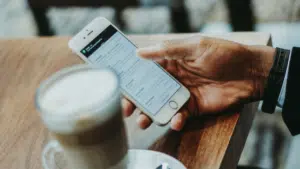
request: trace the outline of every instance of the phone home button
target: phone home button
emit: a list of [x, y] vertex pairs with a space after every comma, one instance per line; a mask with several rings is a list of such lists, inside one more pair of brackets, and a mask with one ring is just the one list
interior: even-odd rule
[[174, 101], [170, 101], [169, 104], [169, 106], [173, 109], [177, 109], [178, 108], [178, 104]]

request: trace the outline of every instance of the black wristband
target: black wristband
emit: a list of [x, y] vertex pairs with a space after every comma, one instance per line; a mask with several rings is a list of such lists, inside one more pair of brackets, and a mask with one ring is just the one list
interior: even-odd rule
[[287, 67], [289, 59], [290, 51], [288, 50], [283, 49], [279, 48], [276, 48], [276, 53], [274, 58], [274, 62], [269, 75], [267, 84], [265, 89], [263, 103], [262, 107], [262, 111], [268, 113], [274, 113], [277, 103], [278, 98], [282, 87]]

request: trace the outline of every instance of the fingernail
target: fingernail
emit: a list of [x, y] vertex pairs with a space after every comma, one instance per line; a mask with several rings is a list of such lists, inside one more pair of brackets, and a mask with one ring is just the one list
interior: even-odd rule
[[121, 104], [123, 108], [127, 106], [127, 101], [124, 99], [122, 99], [121, 102]]
[[143, 119], [141, 116], [138, 116], [136, 120], [137, 123], [140, 124], [142, 123]]
[[183, 124], [182, 117], [181, 115], [175, 115], [172, 120], [172, 126], [173, 130], [178, 131], [180, 131], [183, 127], [183, 126], [182, 122]]
[[131, 110], [128, 110], [127, 103], [128, 102], [124, 99], [122, 99], [121, 102], [122, 107], [123, 111], [123, 115], [126, 117], [130, 116], [130, 112], [129, 111]]
[[137, 119], [137, 123], [140, 127], [142, 129], [148, 128], [147, 127], [145, 123], [145, 119], [141, 116], [140, 115]]

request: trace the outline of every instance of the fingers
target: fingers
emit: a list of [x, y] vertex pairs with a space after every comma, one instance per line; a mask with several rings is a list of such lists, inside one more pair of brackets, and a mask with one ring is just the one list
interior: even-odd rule
[[235, 42], [233, 42], [221, 39], [214, 38], [201, 36], [194, 36], [183, 39], [167, 40], [162, 43], [157, 45], [144, 48], [141, 48], [137, 50], [137, 55], [141, 57], [146, 59], [159, 60], [165, 60], [163, 59], [172, 60], [194, 60], [198, 57], [199, 57], [204, 53], [208, 51], [213, 46], [218, 46], [218, 44], [231, 44]]
[[171, 120], [171, 129], [172, 129], [176, 131], [179, 131], [183, 129], [181, 128], [183, 128], [188, 117], [188, 111], [187, 109], [183, 109], [175, 115]]
[[175, 41], [171, 40], [170, 41], [166, 41], [161, 44], [144, 48], [141, 48], [137, 50], [137, 52], [138, 56], [139, 56], [146, 59], [157, 60], [161, 60], [165, 59], [169, 60], [191, 59], [193, 58], [193, 53], [196, 48], [198, 43], [185, 43], [185, 41], [181, 42], [183, 43], [178, 43], [178, 40]]
[[135, 108], [134, 104], [130, 102], [130, 101], [125, 98], [123, 98], [121, 104], [122, 102], [123, 113], [125, 117], [127, 117], [131, 115], [132, 115], [133, 111], [134, 113]]
[[[183, 109], [175, 115], [171, 120], [171, 129], [176, 130], [174, 131], [179, 131], [183, 128], [188, 117], [188, 111], [187, 109]], [[146, 129], [152, 124], [152, 120], [146, 115], [143, 113], [142, 113], [138, 116], [137, 121], [137, 123], [140, 128], [142, 129]]]
[[[136, 108], [134, 104], [125, 98], [123, 98], [121, 104], [122, 102], [122, 107], [124, 116], [127, 117], [131, 116], [134, 112], [134, 111]], [[145, 129], [149, 127], [151, 125], [152, 121], [150, 118], [143, 113], [140, 113], [140, 114], [137, 119], [137, 124], [138, 124], [140, 128]], [[142, 112], [138, 109], [136, 109], [140, 111], [138, 112]]]
[[148, 116], [142, 113], [138, 116], [137, 121], [137, 123], [140, 128], [142, 129], [146, 129], [151, 125], [152, 121]]
[[[173, 117], [171, 121], [171, 128], [176, 131], [180, 131], [184, 127], [186, 120], [188, 116], [188, 111], [187, 109], [183, 109]], [[142, 113], [138, 116], [137, 121], [137, 123], [140, 128], [142, 129], [146, 129], [152, 124], [152, 120], [146, 115], [143, 113]], [[132, 103], [128, 100], [124, 98], [122, 100], [122, 105], [124, 116], [127, 117], [133, 114], [135, 107], [133, 103]]]

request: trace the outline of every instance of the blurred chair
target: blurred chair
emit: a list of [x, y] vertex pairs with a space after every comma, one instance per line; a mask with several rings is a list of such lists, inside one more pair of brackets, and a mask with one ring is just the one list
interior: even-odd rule
[[139, 4], [138, 0], [27, 0], [30, 7], [38, 28], [38, 35], [41, 36], [49, 36], [54, 35], [54, 31], [52, 30], [48, 19], [46, 13], [47, 15], [47, 10], [51, 7], [91, 7], [110, 6], [114, 7], [116, 10], [116, 16], [117, 22], [120, 24], [121, 28], [124, 24], [121, 18], [121, 13], [123, 9], [129, 6], [135, 6], [139, 5]]
[[171, 0], [171, 8], [172, 24], [174, 28], [175, 32], [180, 33], [184, 33], [191, 32], [191, 26], [189, 22], [189, 18], [188, 13], [186, 7], [184, 3], [184, 0]]
[[[115, 8], [116, 12], [116, 19], [122, 30], [124, 26], [124, 22], [121, 18], [121, 14], [124, 8], [138, 6], [139, 4], [139, 0], [121, 0], [123, 1], [117, 0], [27, 0], [30, 8], [32, 12], [34, 18], [38, 29], [38, 36], [49, 36], [54, 35], [54, 31], [51, 28], [51, 26], [46, 14], [47, 14], [47, 10], [51, 7], [57, 7], [61, 8], [66, 7], [93, 7], [110, 6]], [[172, 23], [176, 32], [190, 32], [190, 28], [188, 20], [188, 16], [186, 10], [184, 6], [184, 0], [172, 0], [170, 6], [171, 4], [171, 11]]]
[[254, 31], [254, 19], [252, 5], [252, 0], [226, 0], [227, 7], [229, 12], [229, 19], [233, 29], [233, 31]]
[[[37, 25], [38, 31], [38, 36], [49, 36], [54, 35], [54, 31], [51, 28], [50, 23], [47, 17], [47, 10], [51, 7], [57, 7], [61, 8], [66, 7], [93, 7], [110, 6], [115, 8], [116, 12], [116, 19], [122, 30], [125, 24], [122, 19], [121, 15], [124, 8], [129, 7], [134, 7], [140, 5], [140, 0], [82, 0], [27, 0], [32, 13]], [[227, 6], [229, 10], [229, 15], [230, 21], [234, 31], [253, 31], [254, 23], [253, 14], [251, 6], [251, 0], [226, 0]], [[187, 10], [183, 0], [170, 0], [169, 3], [171, 10], [172, 25], [175, 32], [179, 33], [188, 32], [192, 31]]]

